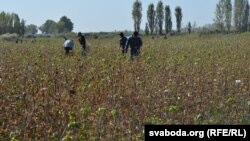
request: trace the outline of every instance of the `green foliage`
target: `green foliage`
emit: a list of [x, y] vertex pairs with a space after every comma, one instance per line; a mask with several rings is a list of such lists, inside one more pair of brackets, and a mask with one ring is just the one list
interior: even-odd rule
[[31, 25], [27, 25], [25, 31], [25, 33], [29, 35], [33, 35], [37, 34], [38, 30], [37, 26], [33, 24], [29, 24]]
[[63, 16], [63, 18], [62, 16], [57, 24], [58, 28], [58, 32], [60, 33], [71, 32], [73, 29], [73, 24], [70, 19], [65, 16]]
[[119, 114], [118, 111], [113, 109], [113, 110], [110, 111], [110, 114], [114, 120], [115, 119], [118, 118]]
[[73, 29], [73, 24], [70, 19], [65, 16], [63, 16], [63, 18], [62, 16], [58, 22], [56, 22], [52, 20], [48, 20], [41, 26], [39, 28], [43, 34], [50, 34], [63, 33], [67, 33], [72, 31]]
[[170, 106], [166, 109], [166, 110], [170, 112], [177, 112], [178, 110], [178, 106], [172, 105]]
[[69, 123], [68, 126], [69, 129], [78, 129], [80, 127], [79, 123], [78, 123], [74, 121], [73, 121]]
[[204, 121], [204, 117], [203, 114], [198, 114], [195, 119], [198, 123], [202, 123]]
[[81, 109], [80, 110], [82, 113], [84, 118], [87, 118], [91, 113], [91, 109], [90, 104], [86, 102], [87, 103], [83, 103], [83, 105]]
[[52, 134], [51, 139], [52, 141], [56, 141], [59, 140], [59, 136], [57, 132], [56, 132]]
[[62, 141], [73, 141], [73, 137], [68, 134], [66, 135], [62, 138]]
[[236, 101], [235, 100], [233, 97], [231, 97], [227, 99], [226, 103], [230, 105], [235, 104]]
[[145, 123], [156, 124], [161, 124], [162, 123], [162, 119], [161, 119], [157, 117], [153, 116], [153, 117], [146, 119]]
[[98, 110], [96, 112], [98, 116], [102, 117], [104, 114], [106, 110], [106, 109], [102, 107], [98, 108]]
[[47, 20], [43, 25], [39, 27], [39, 28], [43, 34], [53, 34], [58, 32], [57, 25], [57, 23], [55, 21], [51, 20]]

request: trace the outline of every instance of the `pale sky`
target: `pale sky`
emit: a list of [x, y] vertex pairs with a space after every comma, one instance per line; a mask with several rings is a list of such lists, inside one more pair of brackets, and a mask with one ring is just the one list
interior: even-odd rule
[[[39, 28], [46, 20], [51, 19], [57, 22], [62, 16], [67, 16], [74, 23], [74, 27], [73, 31], [78, 32], [78, 31], [85, 32], [115, 31], [133, 30], [132, 7], [134, 0], [0, 0], [0, 11], [3, 11], [11, 13], [17, 13], [20, 17], [26, 21], [26, 25], [31, 24], [36, 24]], [[213, 23], [214, 16], [216, 4], [218, 0], [162, 0], [164, 6], [169, 5], [171, 9], [172, 14], [173, 28], [176, 29], [176, 20], [174, 15], [175, 11], [174, 10], [176, 6], [181, 6], [183, 14], [183, 18], [182, 23], [183, 27], [187, 25], [190, 20], [191, 23], [196, 22], [197, 26], [204, 26], [202, 25]], [[156, 6], [159, 0], [141, 0], [143, 8], [143, 16], [141, 25], [141, 29], [145, 29], [145, 24], [147, 21], [147, 9], [149, 4], [152, 3]]]

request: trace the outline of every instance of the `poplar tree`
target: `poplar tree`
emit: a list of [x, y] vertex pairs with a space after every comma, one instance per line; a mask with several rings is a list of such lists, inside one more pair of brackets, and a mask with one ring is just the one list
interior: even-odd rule
[[234, 24], [236, 31], [241, 32], [242, 28], [242, 24], [241, 20], [242, 22], [243, 13], [242, 9], [244, 8], [243, 1], [244, 0], [235, 0], [234, 3]]
[[227, 32], [229, 32], [231, 30], [232, 16], [232, 5], [231, 0], [226, 0], [225, 3], [225, 23]]
[[134, 22], [134, 30], [139, 32], [140, 31], [140, 27], [142, 15], [142, 5], [141, 1], [137, 0], [136, 0], [133, 5], [132, 15]]
[[161, 35], [163, 34], [162, 30], [163, 32], [163, 28], [164, 14], [164, 9], [163, 2], [160, 0], [157, 5], [156, 12], [157, 24], [158, 22], [158, 28], [159, 32], [157, 32]]
[[148, 7], [147, 14], [148, 25], [150, 32], [151, 36], [154, 32], [155, 26], [155, 15], [154, 4], [151, 3]]
[[216, 8], [215, 15], [216, 15], [214, 20], [216, 25], [217, 30], [221, 32], [224, 32], [224, 28], [225, 14], [225, 0], [219, 0], [217, 4], [216, 3]]
[[146, 23], [145, 28], [145, 33], [148, 37], [149, 34], [149, 30], [148, 23]]
[[168, 6], [165, 6], [165, 30], [166, 34], [170, 33], [172, 29], [172, 24], [171, 13], [170, 6], [166, 5]]
[[177, 6], [175, 9], [175, 13], [177, 26], [177, 30], [180, 34], [181, 25], [182, 19], [183, 14], [182, 16], [182, 11], [181, 7]]

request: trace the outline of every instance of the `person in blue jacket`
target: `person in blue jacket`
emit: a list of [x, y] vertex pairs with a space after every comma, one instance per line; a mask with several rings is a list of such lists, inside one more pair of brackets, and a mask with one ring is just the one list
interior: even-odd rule
[[139, 56], [141, 52], [141, 48], [143, 43], [141, 38], [139, 37], [139, 33], [136, 31], [135, 31], [132, 36], [128, 38], [126, 45], [125, 51], [127, 52], [129, 47], [130, 47], [130, 60], [133, 61], [135, 57], [138, 57]]

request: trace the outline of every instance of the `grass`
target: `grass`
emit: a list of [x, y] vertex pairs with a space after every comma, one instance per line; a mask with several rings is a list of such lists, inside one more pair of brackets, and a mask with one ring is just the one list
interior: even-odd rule
[[149, 123], [158, 124], [250, 124], [250, 102], [250, 78], [249, 33], [238, 35], [217, 35], [201, 37], [197, 35], [169, 37], [167, 40], [162, 37], [153, 39], [144, 36], [143, 43], [142, 56], [139, 61], [130, 62], [128, 56], [122, 56], [118, 48], [118, 38], [110, 39], [89, 40], [93, 48], [87, 56], [80, 56], [80, 45], [76, 42], [73, 56], [65, 56], [62, 45], [63, 39], [40, 39], [34, 44], [29, 42], [21, 44], [17, 44], [9, 42], [2, 42], [0, 46], [0, 128], [0, 140], [115, 140], [143, 140], [144, 136], [143, 131], [144, 125]]

